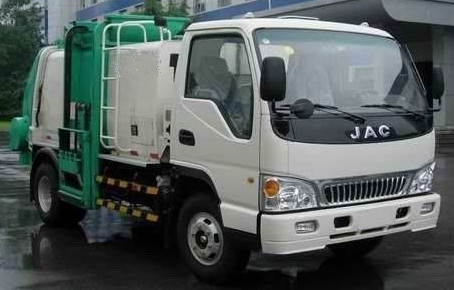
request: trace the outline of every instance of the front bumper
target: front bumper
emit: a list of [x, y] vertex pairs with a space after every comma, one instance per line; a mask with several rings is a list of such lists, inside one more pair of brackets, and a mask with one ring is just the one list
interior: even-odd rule
[[[440, 208], [440, 194], [430, 194], [368, 204], [347, 206], [343, 207], [296, 213], [276, 214], [265, 214], [261, 215], [260, 227], [262, 252], [272, 254], [288, 254], [322, 249], [331, 244], [345, 242], [386, 235], [393, 233], [407, 231], [415, 232], [436, 227]], [[295, 228], [297, 222], [316, 221], [317, 225], [316, 231], [311, 233], [297, 234]], [[336, 228], [334, 224], [334, 218], [349, 216], [351, 222], [347, 227]], [[420, 213], [423, 203], [435, 203], [433, 211], [424, 215]], [[408, 206], [408, 214], [402, 218], [396, 218], [397, 209]]]

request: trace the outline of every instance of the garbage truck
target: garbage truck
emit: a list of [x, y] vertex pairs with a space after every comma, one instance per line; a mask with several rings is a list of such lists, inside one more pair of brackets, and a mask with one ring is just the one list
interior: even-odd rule
[[120, 15], [108, 15], [103, 22], [76, 21], [66, 34], [64, 44], [42, 48], [34, 62], [25, 88], [22, 116], [12, 120], [10, 147], [20, 152], [20, 162], [30, 165], [30, 198], [44, 223], [50, 226], [67, 226], [81, 221], [87, 211], [105, 207], [136, 220], [152, 223], [179, 251], [188, 268], [201, 280], [213, 283], [224, 283], [241, 273], [247, 265], [251, 251], [277, 255], [286, 255], [328, 248], [340, 256], [361, 256], [373, 251], [386, 235], [403, 232], [416, 232], [437, 227], [441, 197], [433, 191], [435, 136], [433, 115], [444, 90], [442, 70], [435, 67], [432, 74], [431, 91], [426, 90], [408, 50], [385, 31], [362, 25], [335, 23], [301, 17], [247, 18], [194, 23], [184, 18]]

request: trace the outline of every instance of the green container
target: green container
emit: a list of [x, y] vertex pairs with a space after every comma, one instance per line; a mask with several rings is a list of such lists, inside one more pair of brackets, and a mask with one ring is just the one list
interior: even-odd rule
[[[171, 32], [173, 38], [178, 35], [184, 34], [184, 30], [192, 20], [180, 17], [163, 17], [167, 22], [165, 27]], [[106, 24], [122, 23], [128, 21], [147, 21], [154, 20], [154, 16], [136, 15], [114, 14], [109, 14], [105, 16]], [[134, 43], [143, 41], [143, 31], [137, 27], [123, 27], [121, 33], [121, 39], [122, 43]], [[160, 41], [160, 36], [159, 27], [152, 24], [144, 24], [147, 35], [147, 41]], [[111, 28], [109, 34], [109, 42], [116, 43], [117, 32], [117, 28]], [[165, 33], [164, 37], [168, 37]]]
[[12, 150], [17, 151], [26, 151], [28, 145], [27, 141], [29, 125], [28, 117], [17, 117], [12, 119], [11, 124], [10, 131], [9, 135], [10, 135], [9, 145]]

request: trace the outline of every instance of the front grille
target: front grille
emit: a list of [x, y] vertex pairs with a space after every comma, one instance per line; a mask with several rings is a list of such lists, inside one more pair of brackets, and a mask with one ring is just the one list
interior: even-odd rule
[[363, 179], [329, 183], [323, 186], [323, 191], [325, 199], [325, 205], [339, 205], [364, 202], [373, 201], [375, 200], [392, 198], [401, 195], [405, 192], [408, 176], [403, 175], [393, 176], [372, 178], [374, 177]]

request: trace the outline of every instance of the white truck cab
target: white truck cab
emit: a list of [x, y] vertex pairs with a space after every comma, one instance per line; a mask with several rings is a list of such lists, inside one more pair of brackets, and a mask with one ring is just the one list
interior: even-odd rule
[[[286, 254], [319, 249], [331, 244], [367, 239], [402, 231], [417, 231], [436, 227], [441, 196], [430, 192], [431, 188], [435, 142], [431, 114], [411, 112], [424, 112], [426, 103], [421, 83], [406, 53], [387, 32], [369, 27], [300, 19], [241, 19], [192, 24], [188, 29], [183, 40], [181, 53], [177, 73], [177, 99], [173, 116], [172, 137], [171, 152], [171, 163], [203, 171], [210, 177], [217, 191], [224, 227], [259, 235], [263, 253]], [[269, 57], [283, 58], [286, 76], [286, 88], [284, 96], [273, 104], [261, 98], [265, 90], [275, 90], [280, 84], [259, 84], [264, 79], [262, 62]], [[300, 99], [310, 100], [315, 106], [311, 115], [301, 118], [292, 113], [291, 105]], [[278, 76], [280, 70], [275, 67], [269, 73], [271, 78]], [[192, 146], [184, 144], [186, 134], [191, 137]], [[381, 104], [391, 104], [397, 107], [380, 107]]]

